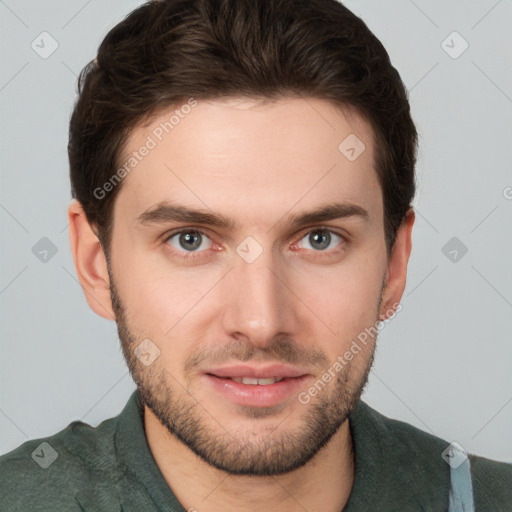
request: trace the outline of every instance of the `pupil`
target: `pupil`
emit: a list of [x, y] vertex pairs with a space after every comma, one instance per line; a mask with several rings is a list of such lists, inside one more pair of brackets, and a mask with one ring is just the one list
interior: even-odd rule
[[[330, 233], [324, 230], [320, 230], [322, 231], [317, 231], [311, 234], [310, 235], [310, 244], [311, 242], [313, 246], [314, 244], [315, 243], [319, 243], [320, 247], [317, 246], [317, 248], [322, 249], [324, 249], [329, 246], [330, 240]], [[323, 238], [323, 242], [319, 239], [321, 239]]]

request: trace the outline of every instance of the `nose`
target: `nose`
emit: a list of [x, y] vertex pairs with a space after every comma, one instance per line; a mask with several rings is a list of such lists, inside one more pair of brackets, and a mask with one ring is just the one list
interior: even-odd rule
[[234, 267], [227, 277], [223, 291], [225, 295], [225, 307], [222, 318], [224, 333], [234, 339], [244, 338], [256, 347], [263, 348], [269, 345], [276, 336], [294, 336], [298, 325], [297, 308], [297, 298], [290, 289], [286, 277], [286, 270], [283, 265], [278, 267], [271, 251], [265, 251], [254, 261], [250, 263], [239, 257], [235, 257]]

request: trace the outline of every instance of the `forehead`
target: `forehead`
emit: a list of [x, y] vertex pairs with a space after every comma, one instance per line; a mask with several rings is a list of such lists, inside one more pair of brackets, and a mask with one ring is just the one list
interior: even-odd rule
[[374, 142], [372, 128], [354, 109], [336, 106], [331, 102], [314, 98], [291, 98], [274, 101], [264, 101], [246, 98], [227, 98], [220, 100], [190, 102], [162, 111], [145, 126], [140, 126], [131, 131], [119, 160], [128, 170], [114, 208], [134, 220], [143, 211], [160, 202], [169, 201], [236, 215], [253, 225], [269, 222], [273, 216], [281, 217], [285, 211], [342, 200], [362, 204], [372, 216], [382, 216], [381, 192], [374, 166]]

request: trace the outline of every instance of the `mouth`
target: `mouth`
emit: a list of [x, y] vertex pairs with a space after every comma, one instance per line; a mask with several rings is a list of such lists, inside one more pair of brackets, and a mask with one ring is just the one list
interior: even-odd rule
[[262, 367], [240, 365], [235, 366], [211, 369], [204, 372], [202, 376], [206, 381], [211, 391], [219, 398], [238, 405], [257, 407], [269, 407], [281, 404], [304, 388], [306, 380], [313, 376], [299, 369], [282, 365], [269, 365]]

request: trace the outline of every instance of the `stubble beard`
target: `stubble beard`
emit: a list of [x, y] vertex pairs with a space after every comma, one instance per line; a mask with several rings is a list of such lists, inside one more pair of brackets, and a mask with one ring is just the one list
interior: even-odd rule
[[[131, 375], [137, 386], [140, 399], [154, 414], [168, 431], [208, 464], [231, 475], [272, 476], [284, 474], [304, 466], [329, 442], [350, 415], [366, 386], [374, 358], [374, 350], [370, 349], [370, 355], [366, 355], [362, 370], [353, 364], [353, 360], [345, 365], [333, 381], [334, 387], [322, 389], [311, 403], [303, 405], [297, 401], [296, 407], [308, 407], [299, 427], [286, 431], [286, 418], [277, 426], [264, 430], [256, 428], [256, 432], [251, 433], [229, 432], [208, 412], [208, 408], [193, 397], [157, 360], [147, 367], [142, 364], [134, 354], [134, 350], [141, 340], [137, 338], [127, 324], [126, 312], [111, 276], [110, 292], [122, 349]], [[247, 407], [242, 410], [245, 417], [260, 418], [271, 416], [273, 410]], [[289, 345], [283, 351], [290, 351]]]

